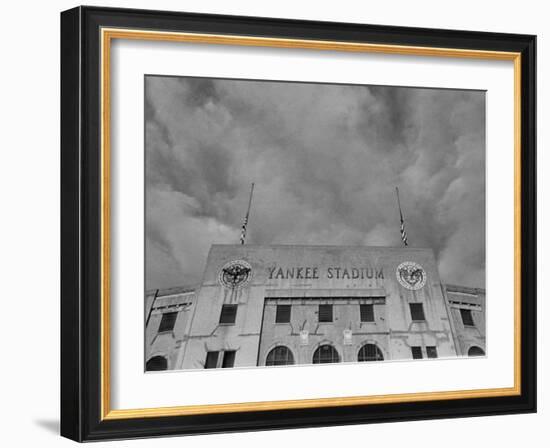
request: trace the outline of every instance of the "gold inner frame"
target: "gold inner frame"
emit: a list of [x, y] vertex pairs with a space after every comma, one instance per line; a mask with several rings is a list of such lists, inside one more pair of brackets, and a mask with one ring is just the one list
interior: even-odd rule
[[[324, 407], [424, 401], [521, 395], [521, 264], [521, 53], [507, 52], [362, 43], [223, 35], [149, 31], [130, 29], [101, 28], [101, 35], [101, 225], [101, 386], [101, 420], [192, 415], [251, 411], [297, 409]], [[113, 39], [161, 41], [229, 45], [375, 53], [513, 61], [514, 65], [514, 387], [450, 391], [343, 397], [201, 405], [127, 409], [110, 409], [111, 388], [110, 349], [110, 170], [110, 61], [111, 43]]]

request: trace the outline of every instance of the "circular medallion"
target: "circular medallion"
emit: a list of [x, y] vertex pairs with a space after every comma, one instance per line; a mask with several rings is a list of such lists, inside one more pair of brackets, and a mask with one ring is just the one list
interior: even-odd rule
[[400, 264], [397, 268], [396, 272], [396, 276], [400, 284], [407, 289], [412, 290], [418, 290], [422, 288], [425, 284], [427, 275], [425, 271], [422, 266], [414, 262], [407, 261]]
[[234, 260], [226, 263], [220, 271], [219, 278], [220, 283], [225, 287], [233, 289], [242, 287], [248, 283], [252, 276], [252, 269], [249, 263], [243, 260]]

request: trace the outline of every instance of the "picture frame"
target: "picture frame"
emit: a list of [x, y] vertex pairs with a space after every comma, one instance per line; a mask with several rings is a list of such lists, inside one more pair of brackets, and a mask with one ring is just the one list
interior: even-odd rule
[[[91, 7], [78, 7], [61, 13], [61, 435], [76, 441], [83, 441], [322, 426], [536, 412], [536, 36], [526, 35], [355, 24]], [[508, 291], [513, 302], [513, 386], [464, 390], [302, 399], [156, 407], [114, 409], [111, 404], [113, 388], [111, 373], [111, 319], [112, 312], [111, 285], [117, 281], [111, 269], [111, 248], [118, 236], [111, 231], [111, 219], [115, 203], [110, 196], [113, 183], [111, 109], [112, 43], [118, 40], [165, 42], [252, 48], [259, 52], [267, 48], [308, 51], [451, 58], [458, 61], [483, 60], [512, 62], [514, 75], [509, 94], [514, 97], [514, 155], [514, 180], [513, 215], [502, 218], [513, 222], [513, 239], [501, 243], [513, 248], [513, 291]]]

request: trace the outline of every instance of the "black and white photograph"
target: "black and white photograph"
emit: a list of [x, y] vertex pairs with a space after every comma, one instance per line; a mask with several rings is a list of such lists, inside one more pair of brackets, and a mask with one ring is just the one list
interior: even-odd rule
[[372, 85], [359, 85], [147, 75], [145, 81], [145, 371], [279, 366], [486, 356], [485, 227], [485, 91]]

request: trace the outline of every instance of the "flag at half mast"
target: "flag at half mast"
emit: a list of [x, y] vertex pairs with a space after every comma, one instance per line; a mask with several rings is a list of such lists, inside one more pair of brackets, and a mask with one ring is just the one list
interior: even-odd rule
[[405, 228], [404, 220], [401, 208], [398, 187], [396, 187], [397, 200], [398, 204], [399, 211], [400, 217], [400, 227], [401, 239], [404, 245], [404, 246], [408, 246], [408, 241], [407, 234]]
[[245, 244], [245, 240], [246, 236], [247, 228], [249, 217], [252, 199], [254, 187], [254, 183], [252, 183], [251, 186], [250, 195], [246, 214], [243, 222], [240, 239], [240, 244], [243, 245]]

